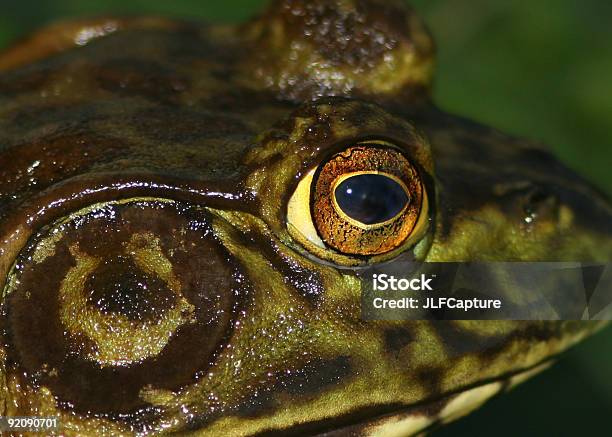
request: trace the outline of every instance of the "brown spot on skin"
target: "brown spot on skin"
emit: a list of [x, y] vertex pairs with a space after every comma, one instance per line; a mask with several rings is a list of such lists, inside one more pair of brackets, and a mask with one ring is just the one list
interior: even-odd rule
[[413, 342], [415, 338], [412, 330], [406, 327], [399, 326], [395, 327], [389, 328], [383, 332], [384, 338], [384, 343], [387, 350], [390, 353], [394, 356], [397, 357], [402, 350]]
[[269, 414], [269, 410], [278, 410], [283, 408], [283, 399], [284, 393], [290, 396], [297, 395], [304, 398], [313, 397], [331, 387], [342, 382], [346, 378], [350, 376], [352, 368], [349, 357], [342, 356], [331, 359], [317, 359], [296, 370], [278, 372], [273, 378], [275, 382], [264, 388], [263, 394], [258, 395], [247, 401], [242, 405], [237, 407], [237, 413], [244, 417], [256, 417], [262, 414]]
[[88, 304], [94, 306], [105, 314], [119, 314], [126, 316], [129, 320], [138, 322], [153, 321], [158, 314], [173, 307], [177, 304], [177, 297], [160, 278], [139, 268], [129, 257], [121, 256], [106, 261], [85, 281], [84, 290]]
[[[416, 376], [419, 382], [424, 386], [426, 391], [431, 398], [435, 398], [439, 396], [443, 393], [442, 385], [442, 381], [445, 375], [445, 370], [444, 365], [440, 365], [440, 367], [424, 367], [416, 371]], [[428, 408], [435, 409], [435, 405]]]
[[233, 140], [237, 143], [246, 143], [254, 134], [241, 118], [233, 116], [203, 111], [197, 111], [169, 106], [165, 106], [152, 109], [143, 110], [133, 116], [131, 123], [142, 136], [158, 143], [166, 143], [190, 145], [200, 145], [211, 140], [217, 139], [226, 144]]
[[10, 114], [10, 118], [3, 124], [2, 130], [5, 135], [19, 138], [23, 143], [23, 137], [32, 137], [37, 132], [43, 131], [47, 136], [57, 135], [61, 132], [66, 132], [83, 130], [99, 121], [105, 121], [112, 117], [109, 110], [100, 102], [92, 102], [77, 104], [69, 102], [62, 103], [54, 102], [50, 104], [43, 101], [38, 105], [24, 106]]
[[507, 336], [481, 335], [465, 330], [452, 321], [437, 321], [430, 324], [435, 330], [446, 350], [449, 358], [452, 358], [469, 354], [487, 351], [491, 352], [493, 350], [503, 346], [507, 340]]
[[[316, 398], [317, 395], [341, 383], [352, 374], [352, 365], [349, 357], [340, 356], [332, 359], [320, 359], [312, 360], [306, 364], [296, 369], [279, 371], [273, 374], [265, 385], [249, 390], [255, 394], [245, 394], [245, 399], [229, 411], [222, 411], [203, 417], [191, 419], [187, 425], [187, 430], [198, 430], [223, 416], [234, 415], [242, 418], [255, 419], [268, 415], [272, 412], [281, 410], [285, 407], [285, 403], [290, 401], [294, 396], [298, 396], [302, 399], [310, 397]], [[292, 428], [291, 432], [297, 435], [308, 430], [321, 430], [321, 423], [311, 423]], [[274, 431], [261, 433], [261, 435], [277, 435]]]
[[258, 235], [250, 235], [257, 244], [262, 253], [274, 266], [275, 270], [281, 272], [285, 284], [294, 289], [309, 302], [315, 308], [319, 300], [323, 297], [324, 287], [320, 273], [315, 270], [305, 267], [297, 260], [286, 254], [278, 247], [278, 243], [270, 245], [270, 241], [266, 241]]
[[177, 102], [178, 94], [188, 90], [189, 84], [186, 78], [182, 77], [173, 70], [157, 62], [131, 59], [114, 59], [94, 68], [92, 76], [96, 78], [102, 89], [118, 95], [133, 96], [139, 96], [158, 101], [162, 100], [170, 102]]
[[516, 341], [536, 344], [549, 342], [555, 339], [559, 339], [578, 331], [588, 325], [581, 322], [570, 322], [538, 321], [518, 327], [510, 333], [505, 333], [497, 335], [492, 333], [481, 333], [461, 327], [460, 322], [452, 321], [436, 321], [431, 324], [439, 338], [445, 346], [449, 358], [466, 356], [474, 353], [484, 362], [492, 360], [504, 352], [509, 345]]

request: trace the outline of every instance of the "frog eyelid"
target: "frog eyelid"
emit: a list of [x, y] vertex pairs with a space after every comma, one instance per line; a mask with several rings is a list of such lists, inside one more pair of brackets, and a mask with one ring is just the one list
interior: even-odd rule
[[311, 190], [312, 182], [317, 171], [317, 168], [313, 168], [307, 173], [298, 184], [288, 203], [287, 210], [287, 225], [291, 234], [299, 238], [302, 237], [319, 248], [326, 249], [325, 245], [318, 234], [310, 215], [311, 195]]

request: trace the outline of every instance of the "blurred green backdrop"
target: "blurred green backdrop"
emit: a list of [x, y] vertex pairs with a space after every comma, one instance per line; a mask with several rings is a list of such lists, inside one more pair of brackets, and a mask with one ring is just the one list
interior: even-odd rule
[[[612, 194], [612, 144], [610, 130], [612, 117], [612, 3], [604, 0], [541, 0], [530, 2], [515, 0], [412, 0], [413, 4], [429, 24], [439, 45], [439, 61], [435, 94], [437, 102], [447, 110], [468, 116], [512, 133], [526, 136], [549, 143], [565, 162], [587, 176], [606, 191]], [[612, 329], [608, 329], [570, 352], [552, 369], [507, 395], [493, 401], [478, 412], [438, 432], [438, 436], [489, 436], [544, 435], [567, 436], [601, 433], [609, 429], [612, 404]], [[264, 0], [226, 0], [222, 2], [207, 2], [199, 0], [107, 0], [103, 2], [78, 0], [35, 1], [31, 0], [0, 0], [0, 48], [46, 22], [69, 17], [100, 14], [152, 14], [228, 22], [242, 20], [261, 9]]]

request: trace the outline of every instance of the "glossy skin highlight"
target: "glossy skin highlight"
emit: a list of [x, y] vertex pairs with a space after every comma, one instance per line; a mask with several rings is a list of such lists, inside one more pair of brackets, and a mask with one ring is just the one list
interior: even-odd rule
[[[0, 56], [0, 273], [5, 279], [1, 318], [0, 381], [3, 415], [60, 415], [66, 435], [107, 435], [188, 431], [198, 435], [309, 434], [410, 434], [454, 419], [544, 367], [553, 357], [600, 327], [593, 322], [364, 322], [360, 316], [361, 279], [350, 266], [321, 261], [294, 237], [287, 227], [287, 204], [302, 178], [335, 153], [356, 142], [376, 139], [394, 144], [421, 169], [430, 204], [424, 236], [401, 251], [427, 261], [509, 260], [554, 260], [609, 261], [612, 254], [612, 208], [608, 199], [539, 146], [439, 110], [428, 96], [435, 54], [432, 39], [414, 13], [399, 2], [367, 0], [275, 1], [261, 16], [239, 27], [220, 27], [153, 19], [110, 19], [52, 27]], [[145, 332], [150, 318], [163, 321], [170, 337]], [[104, 324], [125, 334], [108, 338], [99, 326]], [[144, 283], [165, 298], [157, 301], [140, 286]]]

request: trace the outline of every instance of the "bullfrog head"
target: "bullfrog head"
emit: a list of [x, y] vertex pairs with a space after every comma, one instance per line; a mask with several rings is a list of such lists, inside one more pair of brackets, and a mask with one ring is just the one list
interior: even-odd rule
[[538, 145], [441, 111], [429, 98], [435, 51], [431, 36], [416, 15], [399, 1], [355, 0], [277, 0], [260, 17], [239, 26], [212, 26], [151, 18], [105, 19], [59, 24], [43, 30], [0, 56], [0, 274], [3, 290], [0, 319], [0, 408], [2, 416], [58, 416], [62, 435], [139, 435], [177, 432], [204, 435], [409, 435], [455, 419], [547, 366], [555, 356], [600, 327], [601, 323], [528, 321], [365, 321], [360, 315], [361, 269], [411, 259], [418, 261], [609, 261], [612, 254], [612, 208], [608, 199]]

